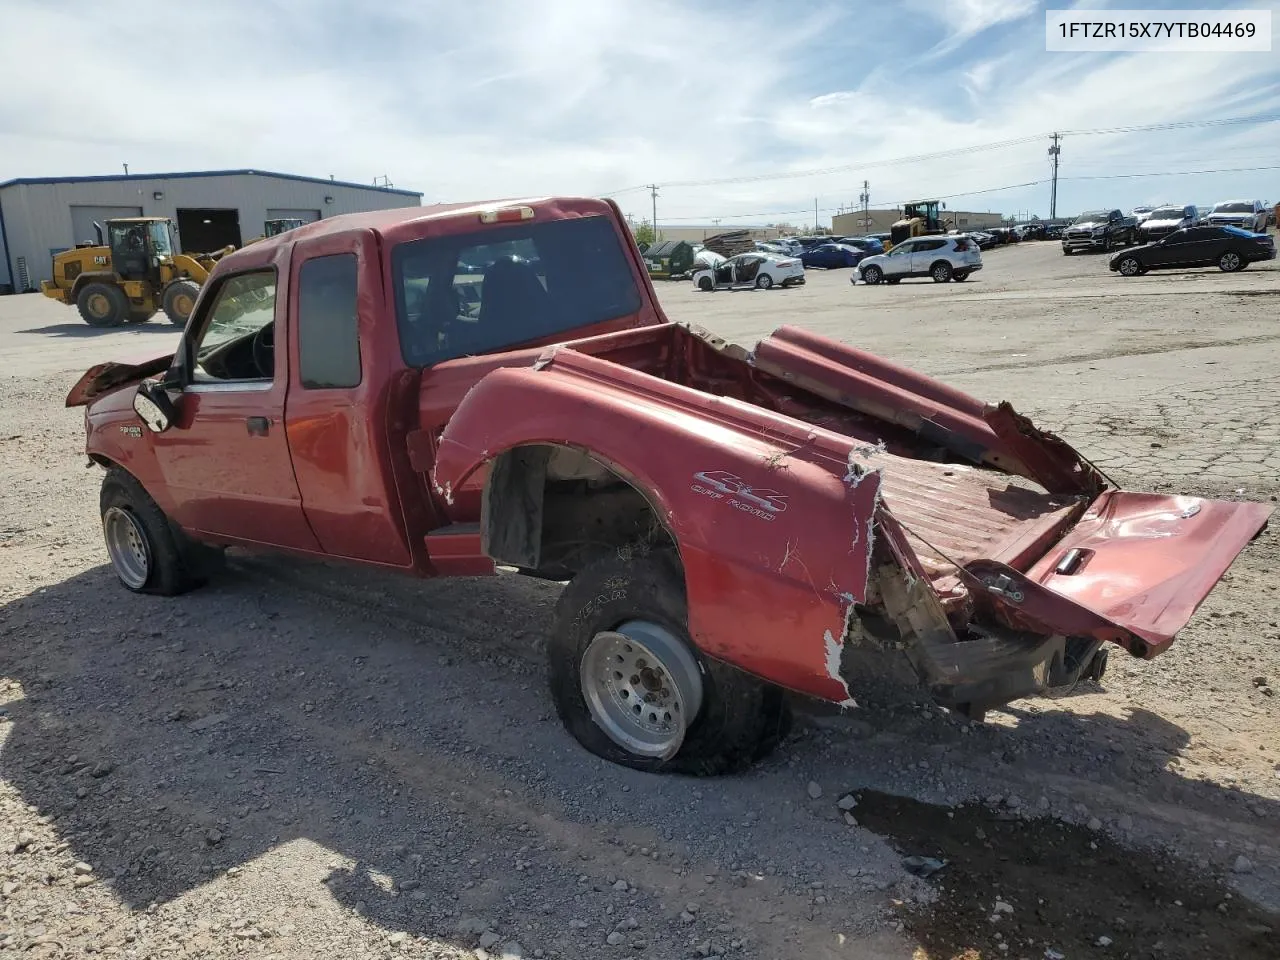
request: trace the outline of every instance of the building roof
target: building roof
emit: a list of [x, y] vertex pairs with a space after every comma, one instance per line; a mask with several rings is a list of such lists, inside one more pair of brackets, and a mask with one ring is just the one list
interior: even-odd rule
[[84, 183], [118, 181], [143, 181], [255, 175], [286, 180], [381, 192], [421, 198], [423, 193], [408, 190], [269, 171], [245, 168], [241, 169], [143, 174], [126, 174], [72, 177], [15, 178], [0, 183], [0, 189], [11, 186], [69, 183]]

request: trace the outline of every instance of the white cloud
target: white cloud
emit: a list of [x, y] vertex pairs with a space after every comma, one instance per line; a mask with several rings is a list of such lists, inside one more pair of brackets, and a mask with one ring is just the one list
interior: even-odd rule
[[936, 0], [912, 0], [909, 7], [919, 13], [931, 16], [941, 21], [947, 27], [948, 35], [934, 48], [933, 53], [940, 54], [955, 50], [971, 39], [993, 27], [1023, 19], [1036, 10], [1038, 6], [1037, 0], [947, 0], [943, 3]]
[[[900, 7], [817, 2], [784, 8], [755, 0], [723, 6], [623, 0], [457, 3], [402, 1], [362, 7], [339, 0], [227, 0], [188, 19], [162, 0], [135, 0], [129, 24], [102, 20], [90, 4], [6, 0], [6, 29], [0, 37], [0, 87], [13, 93], [0, 102], [0, 177], [114, 173], [127, 161], [134, 172], [249, 167], [364, 181], [388, 173], [396, 185], [424, 191], [427, 202], [534, 193], [598, 193], [632, 185], [831, 167], [1025, 137], [1040, 132], [1280, 110], [1280, 74], [1273, 55], [1077, 56], [1044, 53], [1043, 24], [1018, 22], [1008, 50], [984, 49], [979, 33], [1027, 16], [1020, 1], [927, 5], [929, 20], [904, 16]], [[662, 190], [659, 218], [686, 219], [808, 209], [852, 201], [867, 176], [875, 203], [1039, 179], [1047, 175], [1046, 140], [1005, 149], [809, 178]], [[1276, 143], [1273, 126], [1120, 137], [1071, 138], [1063, 146], [1063, 173], [1131, 170], [1168, 157], [1168, 170], [1231, 165], [1230, 154], [1261, 155]], [[1063, 207], [1173, 190], [1178, 184], [1102, 181], [1062, 185]], [[911, 62], [932, 41], [918, 27], [943, 21], [947, 44], [965, 37], [947, 61]], [[979, 209], [1046, 204], [1047, 188], [972, 200]], [[1206, 192], [1263, 193], [1274, 173], [1204, 183]], [[620, 196], [626, 208], [647, 215], [647, 192]], [[137, 23], [154, 27], [154, 40], [138, 51]]]

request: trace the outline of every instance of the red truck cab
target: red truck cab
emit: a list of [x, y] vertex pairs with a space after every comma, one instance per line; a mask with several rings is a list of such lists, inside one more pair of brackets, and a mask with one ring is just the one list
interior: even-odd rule
[[666, 319], [620, 211], [609, 201], [557, 197], [336, 216], [262, 241], [222, 259], [204, 286], [175, 355], [92, 367], [70, 391], [68, 405], [86, 405], [87, 454], [107, 470], [101, 496], [104, 537], [116, 573], [128, 589], [174, 595], [201, 582], [229, 546], [327, 557], [425, 576], [493, 574], [496, 564], [567, 583], [548, 645], [552, 695], [568, 730], [597, 755], [641, 769], [711, 773], [741, 768], [770, 748], [787, 728], [785, 689], [852, 706], [851, 684], [890, 666], [940, 703], [969, 714], [1100, 676], [1109, 645], [1143, 658], [1161, 653], [1270, 513], [1260, 505], [1122, 492], [1066, 443], [1016, 415], [862, 351], [785, 326], [750, 352]]

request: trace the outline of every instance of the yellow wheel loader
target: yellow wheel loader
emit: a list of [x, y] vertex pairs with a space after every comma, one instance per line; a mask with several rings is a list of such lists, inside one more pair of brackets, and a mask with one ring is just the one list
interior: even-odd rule
[[939, 200], [923, 200], [905, 204], [903, 208], [903, 217], [891, 225], [891, 242], [896, 245], [911, 237], [946, 233], [946, 223], [939, 216]]
[[264, 221], [264, 233], [246, 242], [245, 246], [258, 242], [269, 237], [278, 235], [303, 226], [307, 221], [295, 218], [286, 218], [282, 219], [272, 219]]
[[200, 289], [218, 259], [235, 248], [230, 246], [211, 254], [187, 254], [175, 252], [172, 220], [154, 217], [108, 220], [104, 242], [102, 225], [94, 223], [97, 244], [82, 244], [53, 256], [53, 281], [41, 281], [42, 294], [68, 305], [76, 306], [85, 322], [94, 327], [112, 327], [128, 322], [144, 322], [161, 308], [173, 325], [184, 326], [192, 310]]

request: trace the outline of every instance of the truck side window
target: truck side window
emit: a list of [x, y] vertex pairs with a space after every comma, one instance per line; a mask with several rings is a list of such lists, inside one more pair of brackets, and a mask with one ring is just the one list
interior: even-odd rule
[[299, 273], [298, 330], [301, 384], [306, 388], [337, 388], [357, 386], [361, 380], [360, 351], [358, 334], [357, 287], [357, 259], [353, 253], [314, 257], [303, 264]]
[[644, 303], [615, 224], [609, 217], [589, 216], [490, 228], [469, 234], [425, 238], [397, 244], [392, 254], [401, 349], [410, 366], [427, 366], [454, 358], [491, 352], [627, 316], [640, 310]]
[[228, 276], [221, 281], [199, 341], [194, 346], [195, 380], [243, 380], [272, 381], [274, 373], [274, 321], [276, 278], [274, 270], [260, 270]]

